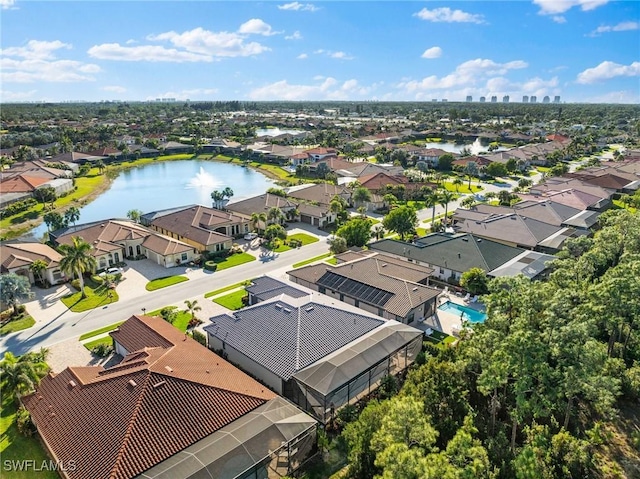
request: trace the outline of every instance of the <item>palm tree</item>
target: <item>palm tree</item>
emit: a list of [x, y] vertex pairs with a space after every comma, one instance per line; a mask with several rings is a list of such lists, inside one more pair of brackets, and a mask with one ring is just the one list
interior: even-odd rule
[[28, 393], [33, 391], [43, 376], [50, 370], [44, 360], [46, 353], [46, 349], [42, 349], [39, 353], [28, 353], [18, 357], [14, 356], [11, 352], [6, 352], [0, 364], [0, 382], [9, 393], [14, 395], [16, 401], [23, 394]]
[[432, 216], [431, 227], [433, 227], [435, 220], [435, 208], [439, 203], [440, 199], [440, 195], [437, 191], [433, 191], [425, 197], [425, 208], [432, 207]]
[[456, 197], [454, 193], [447, 190], [445, 190], [440, 194], [439, 205], [444, 207], [445, 208], [445, 212], [443, 222], [446, 223], [447, 221], [448, 208], [449, 202], [453, 201]]
[[103, 174], [105, 169], [105, 165], [103, 161], [103, 160], [100, 159], [95, 162], [95, 165], [98, 169], [101, 175], [102, 174]]
[[127, 217], [128, 218], [138, 224], [142, 215], [142, 211], [137, 209], [133, 209], [128, 211], [126, 215]]
[[459, 186], [463, 184], [463, 182], [461, 178], [457, 177], [453, 180], [453, 186], [454, 184], [456, 188], [456, 192], [460, 191], [459, 190]]
[[354, 201], [356, 205], [365, 203], [371, 201], [371, 195], [368, 189], [364, 187], [359, 187], [354, 190], [353, 197], [353, 201]]
[[192, 320], [196, 319], [195, 313], [202, 310], [202, 308], [198, 305], [198, 301], [196, 300], [191, 301], [189, 300], [185, 300], [184, 303], [186, 307], [186, 312], [188, 312], [191, 314], [191, 318]]
[[37, 279], [40, 284], [44, 284], [44, 278], [42, 274], [47, 268], [47, 264], [43, 259], [38, 259], [29, 264], [29, 269], [34, 275]]
[[63, 256], [60, 262], [60, 268], [67, 274], [78, 277], [79, 281], [82, 298], [86, 297], [84, 289], [84, 282], [83, 275], [85, 272], [94, 271], [97, 266], [97, 262], [95, 258], [91, 253], [93, 249], [92, 245], [86, 242], [80, 237], [72, 237], [72, 244], [68, 245], [64, 244], [59, 247], [60, 251]]
[[220, 209], [221, 209], [222, 203], [225, 197], [223, 193], [217, 190], [215, 190], [211, 193], [211, 197], [213, 201], [213, 208]]
[[265, 225], [267, 221], [267, 217], [265, 213], [252, 213], [250, 220], [250, 223], [254, 232], [258, 230], [261, 223]]
[[283, 216], [282, 211], [277, 207], [271, 207], [268, 211], [266, 215], [267, 220], [271, 223], [276, 223], [280, 224], [280, 221]]
[[229, 187], [225, 187], [223, 191], [222, 190], [223, 200], [225, 197], [228, 201], [234, 194], [233, 190]]
[[298, 218], [299, 214], [299, 210], [296, 208], [288, 210], [287, 211], [285, 215], [286, 215], [287, 221], [294, 221], [297, 216]]
[[64, 217], [65, 221], [67, 224], [71, 222], [76, 226], [76, 222], [80, 217], [80, 209], [74, 206], [71, 206], [70, 208], [65, 211]]

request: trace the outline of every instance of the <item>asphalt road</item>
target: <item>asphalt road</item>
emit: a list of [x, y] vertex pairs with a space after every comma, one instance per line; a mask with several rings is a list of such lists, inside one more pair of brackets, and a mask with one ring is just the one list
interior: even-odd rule
[[17, 355], [71, 339], [104, 326], [125, 320], [134, 314], [142, 314], [142, 308], [151, 311], [168, 305], [181, 303], [186, 299], [200, 298], [206, 293], [251, 278], [267, 274], [280, 277], [296, 263], [328, 252], [328, 246], [324, 238], [318, 242], [310, 244], [298, 249], [278, 254], [275, 258], [267, 261], [259, 260], [216, 272], [165, 288], [146, 293], [140, 297], [113, 303], [102, 308], [79, 313], [75, 313], [68, 310], [57, 316], [26, 330], [4, 336], [0, 340], [0, 356], [9, 351]]

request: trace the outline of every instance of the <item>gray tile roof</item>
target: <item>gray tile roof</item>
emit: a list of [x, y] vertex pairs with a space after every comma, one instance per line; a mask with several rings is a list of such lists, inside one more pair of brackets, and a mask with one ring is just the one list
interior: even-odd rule
[[297, 372], [381, 325], [385, 322], [365, 312], [361, 314], [340, 308], [302, 299], [297, 301], [291, 297], [284, 300], [273, 299], [238, 311], [233, 316], [222, 315], [211, 318], [212, 324], [204, 328], [207, 333], [219, 339], [283, 379], [288, 380]]
[[437, 233], [421, 238], [415, 243], [407, 243], [396, 240], [385, 239], [369, 244], [370, 249], [394, 254], [436, 266], [445, 268], [458, 272], [464, 272], [473, 267], [478, 267], [486, 271], [490, 271], [505, 263], [523, 252], [525, 249], [513, 247], [487, 239], [482, 239], [470, 234], [457, 234]]
[[265, 301], [267, 300], [283, 294], [294, 298], [298, 298], [308, 296], [308, 293], [285, 283], [268, 276], [264, 276], [253, 279], [251, 285], [246, 287], [245, 290], [255, 296], [261, 301]]

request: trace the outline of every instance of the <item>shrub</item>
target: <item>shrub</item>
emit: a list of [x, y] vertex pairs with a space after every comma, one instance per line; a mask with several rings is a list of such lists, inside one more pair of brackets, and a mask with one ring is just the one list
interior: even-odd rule
[[204, 346], [206, 346], [206, 335], [196, 330], [194, 330], [188, 334], [195, 340]]
[[112, 353], [114, 348], [110, 345], [105, 343], [102, 343], [97, 345], [92, 348], [92, 353], [100, 357], [106, 357]]
[[31, 419], [30, 413], [22, 406], [16, 411], [16, 425], [18, 432], [22, 435], [27, 437], [31, 437], [35, 433], [36, 429]]
[[218, 266], [216, 262], [212, 260], [211, 260], [204, 262], [204, 269], [210, 271], [216, 271]]

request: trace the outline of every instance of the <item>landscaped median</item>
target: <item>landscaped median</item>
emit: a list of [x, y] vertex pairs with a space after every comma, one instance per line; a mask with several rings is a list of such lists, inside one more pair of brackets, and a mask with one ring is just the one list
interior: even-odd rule
[[234, 254], [224, 257], [216, 257], [210, 260], [205, 262], [205, 269], [211, 271], [218, 271], [226, 269], [256, 260], [256, 257], [250, 254], [242, 252]]
[[301, 267], [324, 259], [332, 256], [333, 254], [329, 252], [324, 254], [293, 264], [292, 266], [295, 268]]
[[170, 276], [158, 278], [148, 282], [145, 288], [148, 291], [153, 291], [183, 282], [190, 280], [187, 276], [176, 275], [174, 276]]
[[205, 298], [209, 298], [213, 296], [219, 295], [225, 292], [240, 288], [251, 284], [251, 280], [247, 280], [237, 283], [209, 292], [204, 295]]

